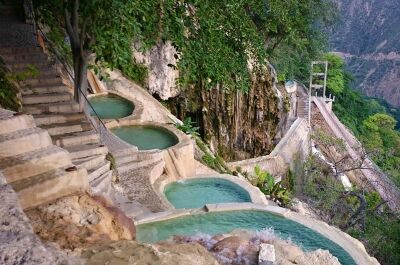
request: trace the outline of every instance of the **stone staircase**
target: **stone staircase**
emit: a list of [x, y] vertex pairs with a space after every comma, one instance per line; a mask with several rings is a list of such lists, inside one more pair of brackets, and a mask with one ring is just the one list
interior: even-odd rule
[[298, 101], [297, 108], [297, 117], [303, 118], [307, 120], [308, 120], [308, 115], [309, 115], [308, 111], [309, 107], [309, 100], [307, 92], [305, 91], [303, 87], [299, 86], [297, 90]]
[[53, 144], [50, 136], [46, 130], [36, 127], [33, 117], [30, 115], [23, 115], [2, 109], [0, 109], [0, 171], [2, 171], [7, 181], [18, 194], [20, 203], [24, 209], [37, 206], [71, 194], [82, 192], [88, 189], [87, 174], [84, 168], [74, 166], [67, 151]]
[[[168, 208], [153, 187], [153, 183], [163, 174], [165, 165], [162, 152], [151, 152], [147, 153], [139, 152], [134, 148], [128, 148], [113, 152], [114, 157], [117, 170], [119, 174], [119, 182], [118, 186], [122, 195], [129, 200], [123, 203], [121, 199], [117, 200], [112, 199], [116, 202], [119, 201], [118, 205], [128, 216], [133, 218], [136, 216], [149, 212], [159, 212]], [[111, 199], [116, 196], [110, 195]]]
[[[49, 133], [54, 144], [67, 150], [70, 154], [70, 158], [73, 164], [86, 169], [88, 173], [88, 180], [92, 184], [94, 192], [98, 193], [107, 191], [112, 182], [112, 172], [110, 168], [110, 162], [105, 159], [108, 152], [108, 148], [101, 144], [99, 135], [93, 128], [89, 120], [84, 113], [80, 110], [79, 105], [73, 100], [73, 96], [69, 88], [63, 83], [61, 78], [57, 71], [50, 61], [40, 48], [36, 47], [0, 47], [0, 54], [10, 71], [14, 73], [17, 73], [28, 69], [28, 65], [33, 66], [39, 70], [39, 74], [20, 82], [23, 108], [22, 109], [24, 113], [33, 115], [36, 125]], [[34, 130], [41, 130], [37, 128]]]

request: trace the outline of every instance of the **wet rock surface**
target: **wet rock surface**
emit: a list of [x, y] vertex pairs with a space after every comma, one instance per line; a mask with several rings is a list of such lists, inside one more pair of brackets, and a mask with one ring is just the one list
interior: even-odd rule
[[82, 257], [85, 261], [85, 265], [109, 264], [118, 265], [143, 265], [147, 264], [156, 265], [215, 265], [219, 264], [215, 258], [204, 247], [197, 243], [182, 243], [178, 244], [172, 243], [166, 243], [154, 245], [142, 244], [132, 241], [119, 241], [117, 242], [109, 242], [102, 245], [96, 246], [84, 251]]
[[[186, 236], [178, 236], [173, 238], [172, 242], [183, 243], [191, 243], [195, 242], [200, 244], [210, 251], [215, 257], [221, 265], [252, 265], [265, 264], [288, 265], [296, 264], [301, 265], [340, 265], [338, 259], [330, 254], [329, 251], [320, 249], [309, 252], [303, 252], [300, 248], [289, 241], [282, 240], [276, 237], [272, 230], [267, 229], [260, 232], [250, 232], [237, 230], [225, 235], [217, 235], [212, 237], [208, 235]], [[270, 249], [266, 252], [261, 250], [264, 245], [269, 245]], [[260, 263], [261, 260], [265, 263]], [[272, 254], [272, 247], [274, 250]]]

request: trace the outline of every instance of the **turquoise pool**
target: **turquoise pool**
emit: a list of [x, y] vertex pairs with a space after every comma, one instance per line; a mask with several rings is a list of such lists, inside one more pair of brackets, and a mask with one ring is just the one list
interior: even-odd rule
[[200, 233], [213, 235], [231, 232], [236, 229], [244, 229], [257, 231], [272, 227], [278, 237], [291, 240], [305, 250], [315, 250], [319, 248], [329, 250], [332, 255], [336, 256], [343, 265], [355, 265], [356, 263], [346, 251], [337, 244], [318, 233], [300, 224], [282, 217], [261, 211], [251, 210], [243, 211], [232, 211], [213, 213], [206, 213], [180, 217], [169, 220], [140, 225], [136, 226], [137, 240], [141, 242], [153, 243], [158, 241], [167, 239], [174, 235], [192, 235]]
[[249, 193], [244, 189], [238, 185], [228, 180], [216, 177], [214, 178], [198, 178], [175, 182], [170, 184], [165, 187], [164, 193], [169, 202], [177, 209], [186, 208], [199, 208], [207, 204], [238, 202], [252, 202]]
[[178, 144], [178, 138], [171, 132], [161, 127], [153, 126], [148, 126], [133, 125], [129, 126], [124, 126], [111, 129], [111, 132], [117, 136], [124, 141], [138, 147], [139, 150], [165, 149], [174, 145]]
[[[101, 119], [119, 119], [131, 115], [134, 109], [134, 104], [131, 102], [123, 98], [113, 94], [109, 94], [105, 95], [100, 95], [94, 96], [89, 98], [89, 101], [92, 106]], [[90, 115], [94, 115], [92, 109]]]

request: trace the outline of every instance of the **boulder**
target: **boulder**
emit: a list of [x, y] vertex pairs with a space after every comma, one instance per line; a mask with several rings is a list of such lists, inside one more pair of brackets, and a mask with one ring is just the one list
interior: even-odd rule
[[273, 245], [269, 244], [261, 244], [260, 246], [260, 250], [258, 258], [259, 260], [259, 265], [275, 265], [276, 258], [275, 255], [275, 249]]

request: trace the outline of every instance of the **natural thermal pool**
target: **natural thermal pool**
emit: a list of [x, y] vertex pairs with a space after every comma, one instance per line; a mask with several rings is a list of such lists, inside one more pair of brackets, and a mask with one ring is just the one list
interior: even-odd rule
[[315, 250], [319, 248], [329, 250], [332, 255], [336, 256], [343, 265], [354, 265], [356, 264], [349, 254], [337, 244], [318, 233], [300, 224], [280, 216], [274, 215], [268, 212], [253, 210], [245, 210], [241, 211], [232, 211], [208, 213], [197, 214], [175, 218], [169, 220], [139, 225], [136, 228], [137, 241], [152, 243], [170, 238], [174, 235], [192, 235], [201, 233], [213, 235], [227, 233], [237, 229], [245, 229], [254, 231], [258, 231], [272, 227], [279, 238], [290, 240], [305, 250]]
[[[126, 99], [116, 95], [112, 94], [105, 95], [100, 95], [94, 96], [89, 98], [89, 101], [92, 106], [101, 119], [119, 119], [131, 115], [134, 109], [134, 104]], [[90, 115], [94, 115], [92, 109]]]
[[153, 126], [129, 125], [131, 126], [127, 126], [117, 127], [110, 130], [122, 140], [135, 146], [140, 150], [165, 149], [174, 145], [178, 143], [178, 138], [171, 132], [161, 127]]
[[213, 178], [198, 178], [175, 182], [169, 184], [164, 188], [164, 193], [169, 202], [177, 209], [186, 208], [199, 208], [207, 204], [238, 202], [252, 202], [249, 193], [244, 189], [238, 185], [228, 180], [217, 177]]

